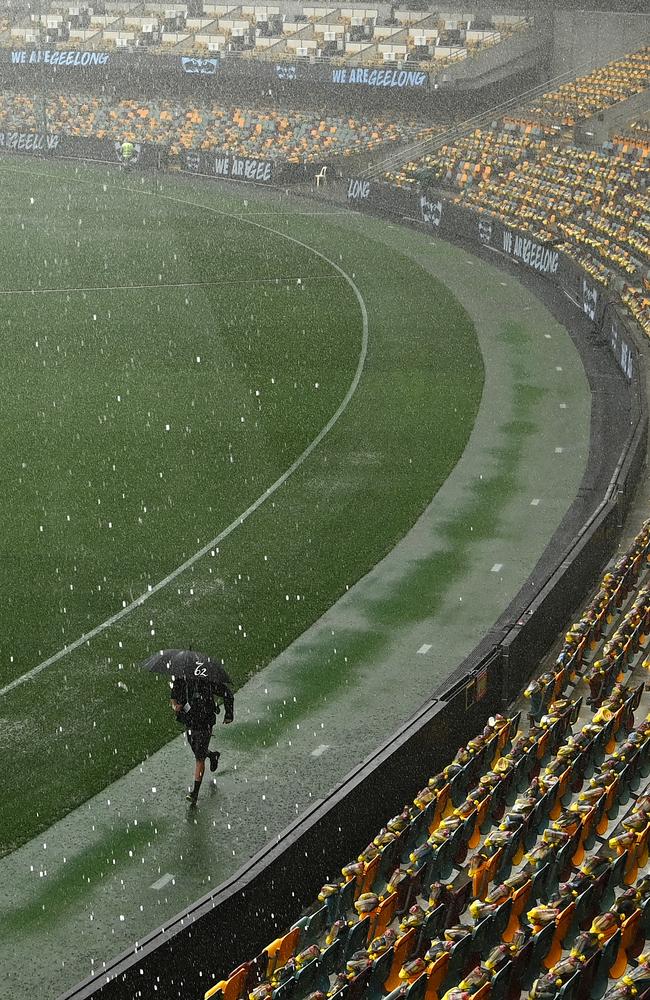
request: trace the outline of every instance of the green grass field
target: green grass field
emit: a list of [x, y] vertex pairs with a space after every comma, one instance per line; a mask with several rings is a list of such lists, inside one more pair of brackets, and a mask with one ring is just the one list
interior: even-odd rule
[[269, 193], [167, 180], [156, 194], [142, 179], [90, 168], [2, 160], [0, 170], [4, 197], [4, 266], [0, 275], [3, 384], [0, 450], [5, 472], [0, 501], [2, 533], [0, 687], [8, 685], [148, 591], [232, 523], [293, 464], [336, 412], [354, 380], [362, 349], [362, 311], [351, 282], [358, 288], [368, 314], [368, 353], [357, 389], [333, 428], [281, 487], [219, 545], [115, 624], [0, 698], [2, 758], [27, 761], [28, 781], [21, 766], [7, 776], [0, 808], [0, 854], [10, 851], [131, 768], [179, 731], [170, 719], [165, 683], [137, 670], [136, 663], [154, 648], [189, 645], [223, 656], [238, 685], [282, 650], [387, 552], [414, 522], [458, 460], [472, 428], [482, 388], [482, 367], [472, 323], [449, 292], [411, 261], [347, 227], [336, 214], [309, 214]]

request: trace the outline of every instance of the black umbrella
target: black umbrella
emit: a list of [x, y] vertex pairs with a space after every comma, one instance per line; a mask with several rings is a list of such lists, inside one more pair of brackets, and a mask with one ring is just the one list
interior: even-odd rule
[[176, 678], [195, 679], [205, 679], [215, 684], [232, 686], [232, 682], [224, 668], [223, 663], [197, 651], [168, 649], [159, 651], [153, 654], [145, 661], [141, 665], [143, 669]]

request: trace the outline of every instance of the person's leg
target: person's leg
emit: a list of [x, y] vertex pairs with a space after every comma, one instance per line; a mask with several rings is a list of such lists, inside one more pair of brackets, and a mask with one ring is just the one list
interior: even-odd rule
[[[207, 754], [210, 761], [210, 771], [214, 772], [217, 770], [220, 754], [218, 750], [213, 750]], [[210, 731], [210, 739], [212, 735], [212, 728]]]
[[194, 785], [192, 791], [186, 796], [187, 800], [195, 803], [197, 800], [205, 769], [205, 759], [196, 759], [194, 773]]
[[209, 755], [208, 747], [210, 736], [210, 731], [196, 731], [188, 730], [188, 741], [195, 757], [194, 782], [194, 786], [192, 790], [186, 797], [188, 801], [196, 803], [199, 791], [205, 771], [205, 760]]

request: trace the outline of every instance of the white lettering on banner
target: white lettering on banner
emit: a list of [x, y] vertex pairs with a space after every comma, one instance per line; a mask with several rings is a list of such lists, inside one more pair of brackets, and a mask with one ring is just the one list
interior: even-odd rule
[[556, 274], [559, 266], [559, 253], [550, 248], [504, 229], [503, 236], [503, 248], [504, 252], [520, 260], [538, 272], [548, 274]]
[[369, 198], [370, 190], [370, 184], [368, 180], [352, 179], [349, 180], [347, 195], [348, 200], [365, 200]]
[[214, 162], [214, 172], [216, 176], [237, 178], [253, 182], [266, 183], [270, 182], [272, 178], [272, 162], [268, 160], [262, 160], [224, 156], [216, 156]]
[[613, 318], [611, 322], [610, 339], [610, 347], [621, 369], [626, 377], [631, 380], [633, 376], [633, 355], [632, 350], [626, 341], [619, 334], [619, 330], [615, 320]]
[[427, 73], [420, 71], [373, 69], [360, 67], [353, 67], [348, 70], [343, 68], [333, 69], [331, 82], [335, 84], [353, 84], [374, 87], [417, 88], [425, 86], [428, 81]]
[[590, 320], [594, 321], [596, 316], [596, 312], [598, 296], [598, 292], [595, 286], [590, 285], [585, 278], [583, 279], [582, 286], [583, 308], [584, 312]]
[[435, 227], [439, 227], [441, 221], [442, 211], [442, 204], [441, 200], [431, 201], [426, 198], [423, 194], [420, 198], [420, 205], [422, 221]]
[[48, 150], [53, 150], [58, 148], [60, 140], [60, 135], [44, 135], [40, 133], [10, 132], [0, 132], [0, 148], [11, 149], [27, 152], [37, 152], [44, 149]]
[[217, 157], [215, 160], [215, 164], [214, 171], [216, 175], [225, 177], [229, 176], [230, 170], [230, 162], [228, 157]]
[[108, 63], [110, 54], [106, 52], [71, 50], [66, 51], [33, 49], [34, 50], [11, 50], [11, 62], [18, 65], [27, 64], [42, 63], [53, 66], [87, 67], [102, 66]]

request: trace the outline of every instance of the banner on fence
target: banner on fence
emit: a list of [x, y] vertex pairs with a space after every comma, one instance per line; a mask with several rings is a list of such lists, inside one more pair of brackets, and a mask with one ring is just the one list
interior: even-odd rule
[[512, 230], [503, 228], [502, 246], [503, 252], [530, 267], [537, 272], [548, 275], [556, 275], [559, 267], [559, 252], [550, 245], [538, 242]]
[[596, 320], [598, 304], [598, 289], [594, 283], [583, 277], [582, 280], [582, 309], [586, 316], [592, 321]]
[[222, 178], [256, 183], [269, 184], [273, 182], [274, 168], [273, 161], [249, 157], [242, 157], [219, 151], [206, 152], [189, 150], [184, 155], [183, 169], [192, 173], [200, 173]]
[[12, 64], [17, 66], [41, 64], [58, 68], [62, 67], [69, 68], [90, 68], [107, 66], [111, 53], [91, 50], [74, 50], [41, 49], [35, 48], [33, 49], [11, 50], [9, 58]]
[[118, 162], [127, 167], [152, 168], [157, 165], [159, 148], [155, 145], [125, 141], [121, 141], [25, 131], [4, 130], [0, 132], [0, 151], [12, 152], [35, 155], [52, 155], [109, 162]]
[[55, 134], [47, 134], [40, 132], [24, 132], [8, 130], [9, 131], [0, 131], [0, 150], [9, 150], [19, 152], [35, 154], [52, 152], [56, 151], [61, 153], [63, 144], [61, 135]]
[[184, 56], [180, 56], [180, 64], [183, 72], [187, 74], [210, 75], [216, 74], [219, 64], [219, 59], [215, 57], [207, 58], [203, 58]]
[[346, 195], [348, 201], [359, 202], [368, 202], [371, 192], [371, 184], [369, 180], [361, 178], [349, 178], [347, 184], [347, 191]]
[[427, 87], [429, 78], [428, 73], [417, 70], [391, 69], [381, 69], [365, 67], [334, 67], [329, 70], [329, 82], [335, 85], [361, 86], [371, 88], [423, 89]]
[[419, 199], [421, 221], [425, 224], [437, 229], [439, 228], [442, 220], [443, 206], [443, 201], [439, 198], [434, 198], [429, 195], [422, 194]]
[[633, 350], [627, 338], [624, 325], [619, 320], [619, 318], [613, 310], [610, 315], [609, 343], [611, 351], [625, 376], [628, 380], [632, 380], [634, 373], [634, 367]]

